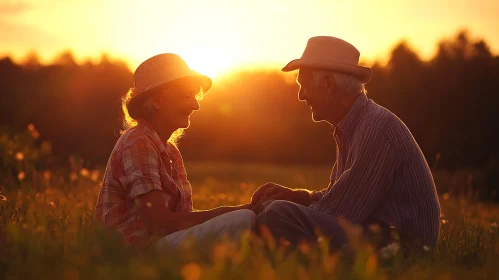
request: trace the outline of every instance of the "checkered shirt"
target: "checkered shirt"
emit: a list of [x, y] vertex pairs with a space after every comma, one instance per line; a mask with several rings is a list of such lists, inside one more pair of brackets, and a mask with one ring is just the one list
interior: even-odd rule
[[193, 210], [192, 203], [192, 190], [186, 172], [180, 152], [177, 147], [170, 143], [164, 144], [150, 125], [144, 121], [139, 121], [138, 125], [125, 132], [117, 142], [108, 161], [102, 185], [95, 210], [95, 218], [107, 228], [116, 229], [123, 237], [126, 244], [132, 246], [143, 244], [147, 244], [153, 235], [138, 211], [136, 197], [154, 190], [162, 191], [167, 194], [167, 206], [171, 212], [189, 212]]

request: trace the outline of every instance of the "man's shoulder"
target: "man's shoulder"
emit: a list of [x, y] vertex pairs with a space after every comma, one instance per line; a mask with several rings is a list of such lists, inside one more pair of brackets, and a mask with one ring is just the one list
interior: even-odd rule
[[363, 125], [367, 127], [373, 128], [386, 137], [391, 139], [390, 135], [395, 134], [406, 133], [410, 133], [407, 127], [401, 119], [396, 115], [388, 109], [378, 104], [371, 100], [370, 99], [368, 105], [367, 103], [365, 114], [363, 120]]
[[400, 122], [402, 121], [393, 113], [388, 109], [378, 104], [371, 100], [370, 99], [366, 106], [363, 121], [364, 125], [373, 126], [379, 128], [383, 128], [387, 123]]

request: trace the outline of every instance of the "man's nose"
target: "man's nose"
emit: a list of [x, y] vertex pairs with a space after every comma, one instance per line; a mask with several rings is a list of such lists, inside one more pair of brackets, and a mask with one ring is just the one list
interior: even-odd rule
[[194, 99], [191, 99], [190, 105], [190, 109], [194, 111], [196, 111], [200, 109], [200, 105], [198, 100], [196, 98], [192, 98]]

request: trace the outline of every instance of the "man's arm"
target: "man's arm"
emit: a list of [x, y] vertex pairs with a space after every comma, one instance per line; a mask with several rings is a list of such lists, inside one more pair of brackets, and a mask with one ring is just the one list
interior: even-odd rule
[[313, 192], [305, 189], [291, 189], [278, 184], [272, 183], [267, 183], [263, 185], [253, 194], [251, 204], [253, 205], [252, 210], [258, 213], [264, 209], [269, 203], [264, 203], [268, 201], [279, 200], [284, 200], [289, 201], [306, 206], [308, 206], [312, 203], [317, 199]]
[[322, 199], [320, 205], [320, 210], [332, 215], [341, 216], [354, 223], [360, 224], [366, 220], [379, 205], [389, 191], [393, 181], [394, 171], [398, 164], [398, 159], [393, 146], [379, 130], [373, 127], [369, 127], [363, 136], [359, 148], [352, 152], [353, 162], [351, 167], [342, 174]]
[[[335, 180], [337, 171], [337, 160], [334, 164], [330, 177], [331, 182], [330, 183], [327, 187], [319, 191], [312, 191], [312, 203], [316, 203], [320, 201], [324, 196], [328, 190], [331, 185], [333, 180]], [[337, 148], [336, 153], [337, 155], [339, 152]]]
[[[304, 189], [293, 189], [294, 193], [288, 192], [289, 188], [284, 187], [274, 183], [266, 183], [257, 189], [254, 193], [252, 197], [252, 201], [255, 205], [253, 210], [257, 212], [263, 210], [261, 206], [265, 201], [272, 200], [285, 200], [294, 202], [308, 207], [310, 204], [315, 203], [321, 200], [326, 193], [329, 188], [329, 186], [319, 191], [311, 191]], [[335, 161], [330, 178], [333, 180], [337, 171], [337, 164]]]

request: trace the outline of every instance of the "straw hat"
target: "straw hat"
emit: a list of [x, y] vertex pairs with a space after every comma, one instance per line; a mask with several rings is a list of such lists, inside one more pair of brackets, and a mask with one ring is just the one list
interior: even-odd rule
[[205, 93], [212, 87], [212, 80], [208, 77], [191, 70], [182, 58], [175, 54], [169, 53], [165, 53], [151, 57], [140, 64], [135, 71], [134, 76], [134, 82], [135, 92], [127, 106], [131, 116], [134, 115], [136, 109], [141, 100], [142, 100], [160, 86], [176, 81], [185, 80], [189, 80], [200, 85]]
[[290, 62], [281, 70], [287, 72], [295, 70], [301, 67], [309, 67], [336, 71], [352, 75], [358, 78], [361, 82], [366, 83], [371, 78], [371, 69], [369, 68], [358, 65], [360, 53], [354, 46], [347, 42], [336, 37], [322, 36], [317, 36], [309, 39], [306, 47], [301, 58]]

